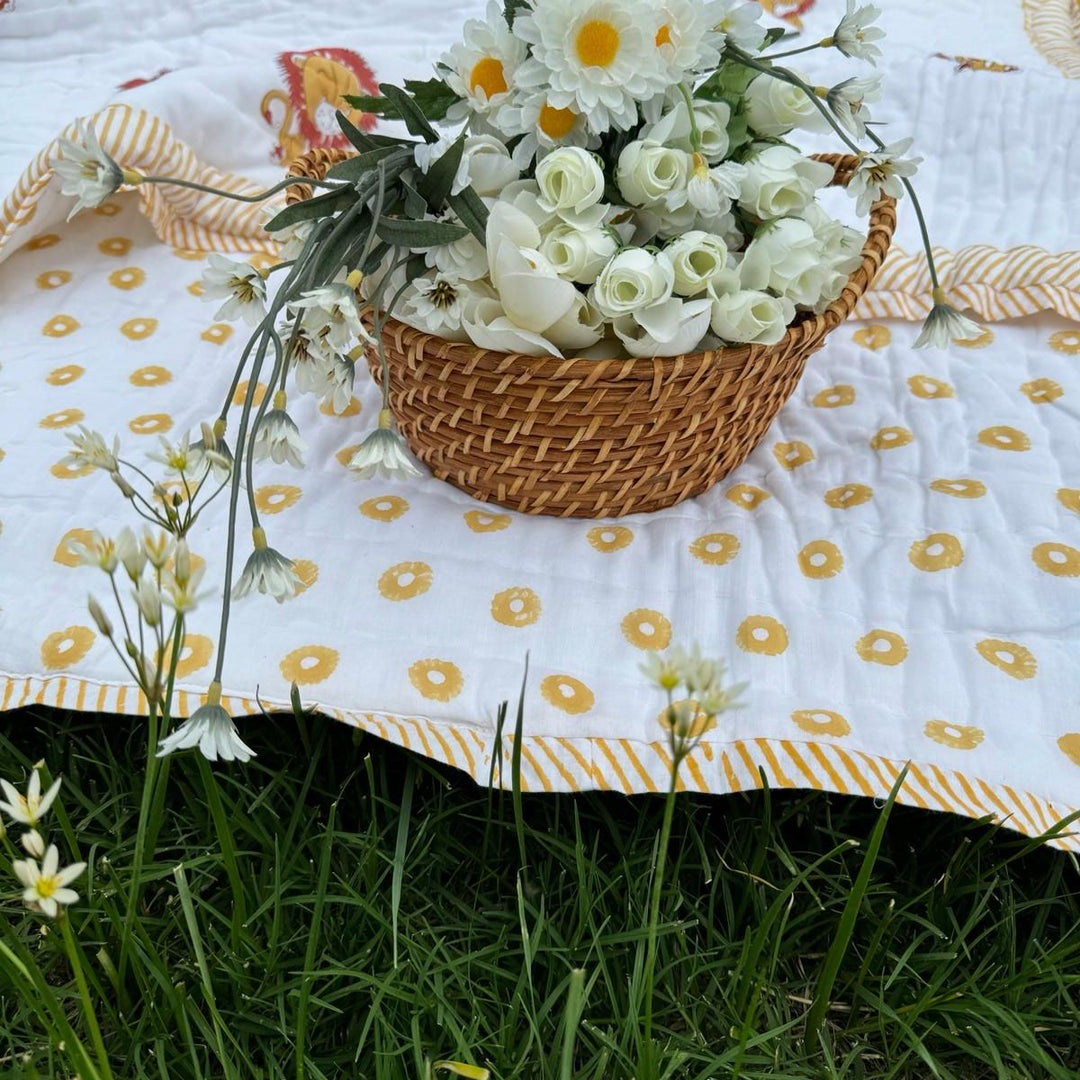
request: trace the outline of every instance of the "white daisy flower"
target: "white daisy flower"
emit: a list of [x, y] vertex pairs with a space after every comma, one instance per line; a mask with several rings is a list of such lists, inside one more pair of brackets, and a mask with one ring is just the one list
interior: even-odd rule
[[97, 206], [117, 190], [124, 182], [136, 184], [143, 178], [137, 173], [122, 169], [101, 147], [92, 124], [80, 122], [77, 126], [78, 141], [62, 138], [58, 139], [58, 148], [62, 155], [53, 165], [53, 170], [62, 180], [61, 194], [77, 197], [77, 201], [68, 216], [69, 221], [83, 208]]
[[273, 596], [280, 603], [295, 595], [300, 583], [291, 561], [272, 548], [268, 547], [264, 530], [257, 526], [253, 531], [254, 550], [248, 560], [243, 571], [232, 592], [233, 599], [241, 599], [253, 590]]
[[209, 685], [206, 704], [202, 705], [178, 728], [161, 742], [156, 756], [160, 758], [179, 750], [198, 748], [205, 758], [212, 761], [218, 760], [247, 762], [254, 756], [254, 752], [240, 737], [230, 716], [220, 703], [221, 685], [216, 680]]
[[[463, 236], [451, 243], [427, 249], [424, 254], [428, 267], [463, 281], [474, 282], [484, 278], [488, 273], [488, 263], [485, 245], [479, 241], [472, 232], [468, 232]], [[454, 220], [449, 215], [445, 220]]]
[[574, 146], [594, 150], [600, 146], [600, 138], [590, 131], [585, 117], [573, 107], [556, 107], [551, 105], [546, 87], [539, 90], [515, 92], [498, 113], [496, 123], [500, 131], [509, 138], [521, 137], [512, 152], [513, 162], [523, 171], [535, 160], [553, 149], [564, 146]]
[[213, 252], [208, 255], [209, 266], [202, 272], [202, 300], [225, 300], [215, 313], [214, 318], [227, 321], [240, 317], [249, 325], [254, 326], [259, 324], [265, 316], [266, 284], [260, 272], [248, 263], [229, 259], [219, 253]]
[[826, 96], [826, 101], [840, 124], [859, 139], [865, 137], [867, 124], [870, 120], [869, 112], [865, 106], [867, 102], [876, 102], [881, 96], [881, 75], [847, 79], [829, 89]]
[[704, 4], [697, 0], [661, 0], [661, 23], [656, 33], [654, 41], [670, 84], [682, 82], [687, 76], [697, 72], [712, 71], [719, 65], [726, 35], [718, 27], [726, 16], [728, 4], [721, 0], [708, 0]]
[[343, 351], [351, 347], [357, 338], [370, 342], [371, 336], [363, 325], [355, 289], [344, 280], [302, 293], [303, 299], [293, 301], [291, 307], [303, 309], [302, 322], [309, 333], [316, 337], [324, 336], [328, 345], [337, 351]]
[[863, 155], [846, 188], [848, 194], [857, 199], [856, 210], [859, 215], [866, 215], [875, 201], [886, 196], [900, 198], [904, 193], [902, 179], [914, 175], [922, 157], [904, 158], [914, 141], [909, 137], [883, 148], [879, 151]]
[[49, 845], [41, 864], [32, 859], [12, 861], [12, 870], [24, 887], [23, 900], [31, 909], [52, 918], [58, 916], [60, 907], [76, 903], [80, 894], [67, 887], [83, 873], [86, 867], [86, 862], [75, 863], [63, 869], [59, 868], [59, 854], [55, 845]]
[[61, 778], [57, 778], [42, 795], [41, 788], [41, 777], [39, 768], [33, 768], [28, 781], [26, 796], [22, 795], [12, 784], [5, 780], [0, 779], [0, 788], [4, 796], [4, 801], [0, 801], [0, 812], [8, 816], [13, 822], [35, 828], [55, 800], [61, 786]]
[[954, 341], [965, 341], [974, 340], [983, 334], [984, 328], [972, 320], [962, 315], [946, 301], [944, 290], [936, 287], [933, 294], [934, 305], [914, 343], [915, 348], [933, 347], [938, 348], [946, 348]]
[[111, 451], [103, 436], [79, 424], [79, 434], [68, 433], [66, 437], [72, 442], [73, 446], [64, 460], [66, 464], [76, 467], [88, 466], [101, 469], [111, 473], [116, 472], [118, 468], [119, 438], [114, 437]]
[[388, 409], [382, 409], [379, 415], [378, 427], [366, 437], [350, 461], [348, 466], [366, 480], [378, 474], [391, 478], [409, 478], [421, 475], [420, 471], [411, 458], [404, 440], [401, 435], [392, 428], [392, 416]]
[[638, 102], [649, 101], [672, 84], [656, 40], [662, 24], [662, 9], [646, 0], [535, 0], [531, 9], [524, 9], [514, 20], [514, 33], [532, 46], [531, 55], [517, 70], [516, 84], [525, 91], [549, 87], [547, 101], [553, 108], [572, 108], [586, 117], [590, 130], [600, 135], [613, 127], [625, 131], [639, 122]]
[[414, 280], [394, 311], [395, 316], [408, 325], [451, 341], [467, 341], [467, 336], [462, 327], [462, 321], [479, 295], [490, 295], [490, 291], [474, 282], [479, 292], [475, 292], [470, 284], [447, 273], [434, 273]]
[[759, 52], [766, 38], [766, 29], [758, 22], [763, 9], [759, 3], [744, 3], [737, 0], [723, 0], [727, 12], [713, 28], [718, 32], [723, 33], [726, 42], [744, 51], [752, 53]]
[[252, 449], [256, 460], [264, 460], [268, 458], [277, 464], [286, 462], [298, 468], [303, 468], [302, 455], [306, 447], [297, 426], [285, 410], [286, 396], [284, 391], [278, 390], [274, 394], [273, 408], [263, 416], [253, 436]]
[[[302, 393], [322, 394], [335, 358], [335, 351], [329, 344], [325, 333], [316, 333], [304, 325], [302, 317], [285, 320], [278, 325], [277, 332], [283, 343], [292, 342], [288, 358], [290, 369], [294, 376], [297, 389]], [[294, 339], [293, 332], [298, 321], [299, 326]]]
[[463, 39], [442, 56], [435, 67], [446, 83], [463, 101], [455, 103], [447, 112], [446, 120], [451, 123], [464, 119], [471, 113], [486, 115], [498, 109], [506, 100], [516, 71], [526, 54], [526, 46], [510, 29], [503, 14], [502, 5], [491, 0], [487, 7], [485, 20], [469, 19], [463, 27]]
[[866, 60], [874, 65], [882, 52], [872, 42], [882, 39], [885, 35], [885, 31], [871, 25], [881, 14], [881, 10], [872, 4], [855, 9], [855, 0], [847, 0], [847, 9], [832, 35], [831, 43], [846, 56]]

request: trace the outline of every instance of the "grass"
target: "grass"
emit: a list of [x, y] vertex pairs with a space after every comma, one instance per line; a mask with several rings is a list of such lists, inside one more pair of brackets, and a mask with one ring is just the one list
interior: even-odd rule
[[[451, 771], [319, 718], [284, 717], [257, 730], [260, 757], [247, 766], [211, 767], [190, 755], [170, 762], [167, 792], [135, 890], [131, 886], [146, 743], [138, 721], [35, 710], [0, 715], [0, 775], [15, 781], [39, 757], [65, 779], [62, 812], [47, 822], [65, 854], [90, 863], [69, 921], [114, 1078], [428, 1079], [437, 1060], [481, 1064], [500, 1080], [637, 1080], [644, 1076], [697, 1080], [1074, 1079], [1080, 1072], [1080, 895], [1074, 858], [981, 823], [894, 806], [874, 861], [867, 856], [882, 810], [868, 801], [810, 793], [764, 792], [719, 798], [680, 796], [674, 818], [656, 942], [652, 1045], [642, 1043], [649, 883], [664, 811], [663, 800], [609, 795], [520, 797], [484, 791]], [[45, 979], [35, 990], [0, 966], [0, 1078], [71, 1077], [71, 1046], [48, 1036], [38, 1007], [50, 995], [60, 1002], [59, 1017], [92, 1053], [92, 1031], [61, 933], [18, 905], [6, 858], [0, 858], [0, 939], [33, 955]]]

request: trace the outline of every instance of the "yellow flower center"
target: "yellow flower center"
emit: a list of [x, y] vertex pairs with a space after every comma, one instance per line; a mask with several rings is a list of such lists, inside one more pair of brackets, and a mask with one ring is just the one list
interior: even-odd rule
[[604, 20], [590, 20], [582, 25], [578, 32], [575, 44], [578, 57], [582, 63], [588, 66], [607, 67], [612, 63], [618, 52], [620, 44], [620, 34], [614, 25]]
[[571, 131], [576, 121], [576, 114], [568, 108], [554, 108], [546, 103], [540, 110], [538, 124], [539, 128], [549, 137], [553, 139], [561, 139]]
[[230, 281], [230, 286], [233, 293], [241, 303], [251, 303], [255, 298], [255, 288], [250, 277], [233, 276]]
[[40, 877], [35, 884], [35, 889], [38, 895], [43, 898], [51, 898], [59, 886], [58, 877]]
[[470, 89], [474, 91], [478, 88], [482, 89], [489, 99], [497, 94], [506, 92], [508, 88], [502, 63], [496, 57], [483, 57], [473, 68], [470, 74]]
[[671, 44], [671, 33], [669, 24], [663, 24], [658, 30], [655, 37], [655, 43], [658, 48], [666, 44]]

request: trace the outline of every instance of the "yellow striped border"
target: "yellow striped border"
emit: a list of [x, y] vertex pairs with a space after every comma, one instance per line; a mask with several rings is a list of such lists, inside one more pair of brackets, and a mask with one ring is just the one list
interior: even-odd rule
[[[882, 799], [888, 795], [905, 762], [818, 741], [759, 738], [703, 744], [686, 760], [677, 789], [722, 794], [762, 788], [810, 789]], [[614, 790], [629, 795], [666, 792], [671, 763], [666, 743], [596, 738], [572, 738], [551, 736], [526, 736], [522, 743], [521, 788], [527, 792]], [[1029, 837], [1040, 836], [1076, 809], [1000, 783], [994, 783], [928, 762], [912, 763], [898, 798], [899, 803], [993, 821]], [[494, 733], [486, 726], [318, 706], [318, 712], [465, 772], [476, 782], [485, 785], [491, 772]], [[130, 684], [98, 682], [69, 675], [25, 676], [0, 674], [0, 711], [36, 704], [72, 710], [134, 715], [146, 714], [146, 700], [138, 688]], [[223, 696], [222, 705], [235, 717], [258, 715], [261, 710], [253, 699], [244, 695]], [[206, 698], [180, 689], [176, 694], [177, 715], [187, 716]], [[1062, 849], [1080, 852], [1079, 822], [1050, 843]], [[501, 775], [505, 786], [509, 786], [512, 733], [504, 734]], [[289, 704], [269, 701], [270, 706], [288, 711]]]
[[1025, 31], [1035, 48], [1068, 78], [1080, 78], [1080, 0], [1023, 0], [1022, 5]]
[[[975, 245], [952, 251], [942, 248], [933, 248], [939, 278], [945, 285], [949, 300], [960, 309], [970, 308], [985, 320], [998, 321], [1050, 310], [1080, 322], [1080, 251], [1052, 253], [1035, 246], [1020, 246], [1004, 250], [987, 245]], [[922, 320], [930, 312], [931, 286], [925, 253], [910, 255], [894, 246], [890, 251], [869, 292], [865, 293], [854, 309], [853, 318]]]
[[[278, 245], [261, 228], [263, 204], [241, 204], [217, 195], [162, 185], [146, 185], [138, 188], [142, 208], [161, 239], [174, 247], [202, 251], [231, 251], [276, 253]], [[213, 186], [237, 194], [253, 194], [261, 189], [249, 180], [202, 164], [187, 145], [176, 138], [168, 124], [147, 111], [116, 103], [84, 120], [93, 125], [103, 149], [122, 166], [150, 175], [166, 175]], [[33, 220], [40, 200], [53, 175], [52, 164], [60, 155], [56, 138], [38, 153], [0, 206], [0, 256], [19, 231]], [[77, 138], [77, 129], [74, 121], [61, 132], [60, 137]]]

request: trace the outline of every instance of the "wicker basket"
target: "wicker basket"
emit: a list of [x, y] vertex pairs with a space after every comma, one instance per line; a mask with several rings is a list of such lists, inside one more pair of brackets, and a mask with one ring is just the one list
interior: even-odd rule
[[[750, 345], [675, 357], [600, 360], [540, 358], [487, 351], [470, 344], [452, 343], [389, 319], [384, 330], [384, 346], [389, 362], [391, 407], [400, 430], [415, 454], [439, 477], [475, 497], [527, 513], [592, 519], [659, 510], [706, 491], [748, 457], [798, 383], [808, 357], [823, 344], [827, 334], [846, 319], [881, 267], [895, 226], [895, 201], [885, 198], [873, 206], [861, 265], [851, 276], [841, 296], [820, 315], [803, 315], [774, 346]], [[346, 152], [317, 150], [295, 160], [290, 174], [318, 178]], [[857, 159], [847, 155], [819, 155], [836, 169], [833, 184], [846, 184]], [[289, 202], [311, 196], [311, 187], [302, 183], [289, 188]], [[380, 378], [377, 356], [368, 355], [373, 377]]]

